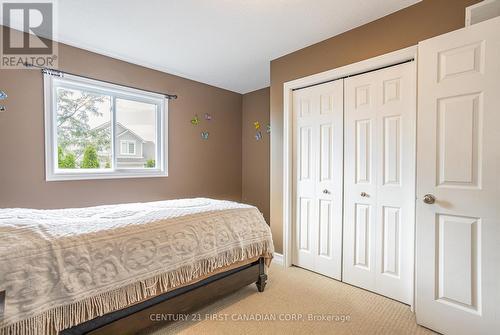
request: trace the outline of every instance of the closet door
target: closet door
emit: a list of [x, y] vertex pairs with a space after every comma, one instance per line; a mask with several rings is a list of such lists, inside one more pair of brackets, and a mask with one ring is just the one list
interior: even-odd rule
[[500, 334], [500, 161], [500, 18], [496, 18], [419, 43], [419, 95], [417, 187], [417, 275], [416, 314], [418, 323], [445, 334]]
[[415, 181], [415, 63], [411, 62], [345, 79], [345, 162], [344, 191], [344, 266], [343, 281], [376, 292], [405, 303], [412, 303], [412, 293]]
[[337, 279], [341, 280], [342, 226], [343, 132], [343, 93], [342, 80], [298, 90], [293, 93], [293, 111], [294, 115], [293, 142], [294, 220], [293, 238], [294, 244], [293, 264], [325, 275]]

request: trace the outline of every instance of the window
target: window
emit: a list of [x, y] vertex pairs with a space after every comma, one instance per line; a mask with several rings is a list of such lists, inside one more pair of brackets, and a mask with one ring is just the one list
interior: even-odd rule
[[136, 155], [136, 142], [134, 141], [123, 140], [121, 141], [120, 142], [120, 149], [121, 147], [120, 154], [123, 155]]
[[61, 180], [154, 177], [167, 175], [166, 152], [167, 145], [166, 138], [167, 104], [164, 96], [158, 94], [66, 74], [59, 76], [45, 73], [45, 100], [46, 174], [47, 181]]

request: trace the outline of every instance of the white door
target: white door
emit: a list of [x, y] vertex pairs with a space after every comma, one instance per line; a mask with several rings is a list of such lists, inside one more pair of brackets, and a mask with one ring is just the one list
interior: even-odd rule
[[325, 275], [337, 279], [341, 280], [342, 226], [343, 135], [343, 93], [342, 80], [297, 90], [293, 92], [293, 144], [294, 162], [293, 166], [294, 212], [294, 226], [293, 235], [294, 245], [293, 264]]
[[343, 281], [373, 291], [405, 303], [412, 303], [415, 197], [415, 118], [416, 102], [415, 65], [413, 61], [345, 79], [345, 149], [344, 244]]
[[[445, 334], [500, 334], [500, 18], [496, 18], [419, 43], [418, 155], [417, 174], [417, 225], [416, 310], [418, 323]], [[427, 193], [426, 202], [422, 201]]]

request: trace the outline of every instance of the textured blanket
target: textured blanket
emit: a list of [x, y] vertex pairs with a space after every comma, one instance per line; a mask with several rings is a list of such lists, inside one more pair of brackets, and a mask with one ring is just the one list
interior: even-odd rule
[[16, 209], [0, 209], [0, 290], [6, 293], [4, 316], [0, 316], [0, 334], [54, 334], [64, 329], [167, 291], [234, 263], [259, 256], [265, 257], [269, 263], [273, 254], [273, 245], [270, 231], [261, 214], [255, 207], [232, 202], [198, 198], [147, 203], [141, 203], [74, 209], [48, 210]]

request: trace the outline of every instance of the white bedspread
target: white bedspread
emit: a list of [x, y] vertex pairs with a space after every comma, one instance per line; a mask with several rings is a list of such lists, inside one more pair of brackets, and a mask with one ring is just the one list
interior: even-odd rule
[[77, 209], [45, 210], [21, 209], [0, 209], [0, 291], [6, 290], [6, 300], [4, 316], [0, 318], [0, 334], [39, 334], [56, 333], [61, 330], [166, 291], [234, 263], [262, 255], [270, 260], [273, 254], [273, 245], [270, 231], [261, 214], [255, 207], [232, 202], [198, 198], [190, 199], [105, 206]]

